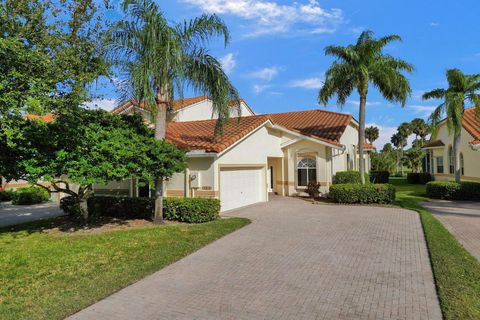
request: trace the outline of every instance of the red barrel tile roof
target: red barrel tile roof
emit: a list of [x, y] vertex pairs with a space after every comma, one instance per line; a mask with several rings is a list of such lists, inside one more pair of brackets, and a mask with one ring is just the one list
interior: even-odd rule
[[[338, 142], [352, 119], [351, 115], [319, 110], [304, 111], [272, 114], [251, 116], [230, 119], [225, 126], [223, 137], [218, 137], [216, 141], [213, 137], [215, 128], [216, 120], [210, 120], [183, 122], [172, 122], [167, 124], [167, 140], [175, 144], [181, 148], [191, 150], [204, 150], [208, 152], [221, 152], [269, 120], [274, 124], [294, 132], [325, 142], [339, 146], [343, 146]], [[366, 144], [366, 149], [372, 149], [373, 146]]]
[[[172, 107], [174, 110], [178, 110], [205, 100], [209, 98], [206, 96], [198, 96], [196, 97], [187, 98], [175, 100]], [[142, 109], [147, 109], [144, 102], [138, 104], [137, 100], [132, 98], [121, 104], [115, 108], [110, 112], [115, 113], [121, 113], [126, 110], [131, 106], [135, 106]]]
[[473, 107], [465, 110], [463, 118], [463, 122], [462, 124], [466, 131], [470, 133], [473, 137], [474, 139], [471, 143], [475, 145], [480, 143], [480, 112], [477, 112], [475, 108]]
[[434, 140], [432, 141], [431, 141], [425, 144], [422, 148], [427, 148], [442, 147], [446, 145], [440, 140]]

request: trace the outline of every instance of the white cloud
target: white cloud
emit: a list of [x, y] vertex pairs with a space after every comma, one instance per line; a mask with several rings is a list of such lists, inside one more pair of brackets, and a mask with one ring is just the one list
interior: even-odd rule
[[374, 146], [378, 149], [376, 150], [381, 150], [386, 143], [390, 143], [391, 141], [390, 140], [393, 134], [397, 133], [397, 127], [394, 127], [384, 126], [374, 123], [368, 123], [367, 122], [366, 127], [374, 126], [379, 128], [379, 138], [375, 141], [374, 142]]
[[436, 22], [431, 22], [430, 25], [432, 27], [438, 27], [440, 24]]
[[412, 111], [417, 115], [424, 117], [426, 117], [430, 116], [432, 112], [436, 109], [436, 106], [415, 105], [414, 105], [408, 107], [414, 110]]
[[[375, 101], [367, 101], [366, 104], [367, 107], [372, 106], [378, 106], [382, 104], [381, 102]], [[359, 101], [350, 100], [346, 102], [349, 104], [355, 106], [359, 106]]]
[[290, 87], [298, 88], [311, 89], [320, 89], [323, 85], [323, 79], [319, 77], [312, 77], [314, 78], [309, 78], [305, 79], [295, 80], [290, 83]]
[[306, 3], [293, 2], [289, 5], [280, 4], [274, 1], [262, 0], [181, 0], [184, 2], [198, 7], [207, 13], [226, 14], [238, 17], [252, 22], [252, 26], [248, 26], [251, 31], [246, 36], [257, 36], [269, 34], [282, 33], [291, 32], [295, 25], [302, 25], [314, 29], [335, 30], [338, 25], [343, 22], [343, 12], [339, 9], [331, 9], [329, 10], [322, 8], [317, 0], [310, 0]]
[[93, 109], [103, 109], [109, 111], [116, 107], [118, 103], [118, 101], [114, 99], [95, 99], [93, 100], [84, 104], [86, 108]]
[[262, 92], [270, 87], [270, 85], [262, 85], [257, 84], [253, 85], [253, 90], [255, 94], [259, 94], [262, 93]]
[[277, 76], [280, 71], [280, 68], [273, 66], [275, 67], [269, 67], [261, 69], [257, 71], [253, 72], [249, 74], [250, 76], [251, 77], [268, 81], [270, 81], [276, 76]]
[[232, 72], [236, 65], [235, 55], [232, 53], [227, 54], [227, 55], [220, 59], [220, 62], [225, 72], [228, 74]]

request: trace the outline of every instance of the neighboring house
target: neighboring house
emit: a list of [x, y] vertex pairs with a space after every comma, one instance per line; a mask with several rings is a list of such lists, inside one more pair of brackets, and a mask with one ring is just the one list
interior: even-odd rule
[[[187, 156], [188, 169], [184, 172], [175, 174], [167, 183], [165, 194], [169, 196], [202, 197], [213, 197], [221, 199], [223, 211], [259, 202], [267, 201], [269, 193], [287, 196], [305, 195], [305, 189], [310, 181], [319, 181], [322, 192], [327, 192], [334, 174], [339, 171], [359, 169], [358, 146], [358, 122], [350, 115], [320, 110], [316, 110], [260, 115], [255, 115], [246, 103], [242, 102], [242, 118], [231, 118], [224, 128], [224, 137], [213, 138], [216, 120], [211, 118], [211, 102], [205, 97], [183, 99], [183, 104], [174, 103], [175, 121], [167, 124], [167, 140], [188, 151]], [[134, 196], [149, 196], [149, 185], [141, 185], [136, 181], [124, 181], [94, 188], [96, 194], [118, 194]], [[112, 111], [118, 113], [128, 112], [134, 107], [143, 111], [132, 104], [128, 107], [121, 106]], [[371, 166], [368, 152], [365, 159], [367, 169]], [[198, 115], [197, 121], [184, 121], [193, 119], [194, 115]], [[365, 144], [367, 150], [372, 150], [373, 146]], [[185, 105], [185, 101], [193, 102]]]
[[[170, 120], [175, 122], [186, 121], [204, 120], [217, 118], [212, 113], [212, 101], [206, 96], [197, 96], [199, 97], [186, 98], [173, 101], [172, 112]], [[150, 114], [143, 104], [138, 104], [135, 99], [131, 99], [126, 102], [121, 104], [112, 110], [113, 113], [124, 114], [141, 113], [143, 117], [146, 121], [151, 121]], [[241, 116], [246, 116], [255, 115], [252, 109], [248, 106], [244, 100], [240, 101]], [[238, 112], [237, 108], [232, 108], [231, 113], [231, 117], [238, 117]]]
[[[453, 133], [450, 133], [445, 120], [439, 124], [437, 132], [431, 137], [430, 142], [426, 144], [423, 148], [427, 152], [424, 162], [424, 171], [434, 174], [436, 180], [454, 180], [454, 164], [453, 141]], [[461, 143], [460, 157], [462, 176], [462, 180], [469, 181], [480, 181], [480, 115], [477, 115], [475, 108], [470, 108], [465, 110], [463, 118], [462, 138]]]

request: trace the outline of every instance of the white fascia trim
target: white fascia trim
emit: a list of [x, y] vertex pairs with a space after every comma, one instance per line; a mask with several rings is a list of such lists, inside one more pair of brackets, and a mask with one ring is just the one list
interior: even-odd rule
[[300, 138], [323, 145], [339, 150], [345, 150], [345, 146], [341, 146], [341, 147], [318, 139], [312, 138], [296, 132], [292, 131], [281, 126], [275, 125], [273, 125], [272, 128], [291, 134]]
[[204, 150], [193, 150], [188, 152], [187, 151], [186, 156], [189, 158], [194, 158], [209, 157], [213, 157], [213, 158], [217, 157], [217, 153], [211, 153], [207, 152]]
[[267, 124], [271, 124], [273, 123], [269, 120], [266, 120], [266, 121], [250, 132], [240, 139], [234, 143], [218, 154], [218, 157], [222, 156], [223, 154], [227, 152], [231, 149], [235, 147], [236, 145], [240, 143], [247, 138], [256, 132]]
[[174, 113], [179, 113], [177, 112], [183, 111], [190, 108], [194, 107], [206, 101], [211, 101], [210, 99], [206, 98], [205, 99], [197, 102], [193, 104], [186, 106], [183, 107], [176, 110]]
[[439, 146], [435, 147], [423, 147], [420, 149], [425, 150], [438, 149], [442, 149], [446, 147], [444, 146]]
[[293, 139], [292, 139], [288, 141], [284, 142], [280, 145], [282, 149], [283, 148], [284, 148], [288, 146], [298, 142], [304, 139], [300, 138], [295, 138]]

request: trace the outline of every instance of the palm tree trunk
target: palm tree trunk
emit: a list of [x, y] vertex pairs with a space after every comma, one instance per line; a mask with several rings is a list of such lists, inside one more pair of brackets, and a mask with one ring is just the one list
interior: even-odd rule
[[454, 163], [455, 181], [458, 183], [462, 182], [461, 181], [461, 171], [460, 154], [461, 134], [462, 133], [459, 133], [454, 135], [453, 149], [455, 160], [454, 158]]
[[[169, 99], [169, 92], [168, 88], [160, 88], [157, 94], [156, 102], [157, 106], [156, 107], [155, 130], [155, 139], [160, 140], [164, 140], [166, 136], [167, 114], [168, 105]], [[163, 204], [164, 182], [164, 177], [157, 177], [154, 182], [155, 194], [155, 200], [154, 223], [159, 224], [163, 223]]]
[[359, 148], [359, 169], [361, 177], [361, 181], [364, 186], [365, 182], [365, 171], [364, 154], [365, 132], [365, 126], [366, 104], [366, 96], [361, 96], [360, 98], [359, 121], [359, 140], [358, 144]]

